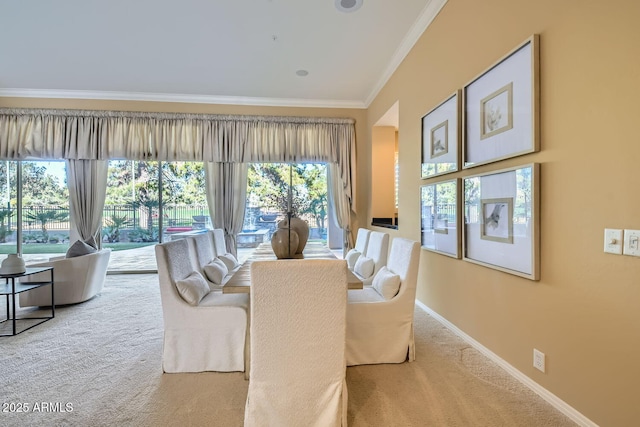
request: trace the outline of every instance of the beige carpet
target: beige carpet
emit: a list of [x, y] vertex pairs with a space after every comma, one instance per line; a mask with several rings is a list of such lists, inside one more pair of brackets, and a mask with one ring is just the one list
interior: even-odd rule
[[[162, 316], [156, 275], [111, 275], [101, 295], [83, 304], [58, 308], [56, 318], [18, 336], [0, 338], [0, 426], [242, 426], [247, 383], [240, 373], [161, 374]], [[349, 409], [349, 426], [571, 426], [575, 424], [421, 310], [416, 309], [417, 361], [409, 364], [348, 367]], [[0, 317], [7, 315], [3, 301], [0, 305]], [[29, 412], [10, 412], [21, 408]]]

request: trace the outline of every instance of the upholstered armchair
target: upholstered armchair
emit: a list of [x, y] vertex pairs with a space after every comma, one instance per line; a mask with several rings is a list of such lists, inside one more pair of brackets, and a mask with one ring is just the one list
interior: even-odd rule
[[378, 272], [371, 286], [360, 290], [348, 290], [346, 345], [347, 365], [353, 365], [387, 363], [401, 363], [406, 360], [415, 361], [414, 332], [413, 324], [420, 246], [418, 242], [402, 238], [394, 238], [392, 242], [387, 265]]
[[[88, 300], [100, 293], [103, 287], [111, 253], [111, 249], [103, 249], [96, 252], [80, 256], [69, 258], [62, 257], [49, 259], [49, 261], [28, 265], [28, 267], [39, 267], [50, 266], [54, 268], [54, 293], [56, 306], [83, 302]], [[49, 287], [41, 287], [20, 294], [20, 307], [37, 306], [51, 306], [51, 293]], [[49, 280], [49, 271], [35, 275], [28, 276], [27, 281], [34, 281]]]
[[346, 426], [347, 400], [345, 351], [345, 321], [347, 274], [346, 262], [342, 260], [309, 260], [254, 261], [251, 266], [251, 354], [249, 386], [245, 410], [245, 426]]

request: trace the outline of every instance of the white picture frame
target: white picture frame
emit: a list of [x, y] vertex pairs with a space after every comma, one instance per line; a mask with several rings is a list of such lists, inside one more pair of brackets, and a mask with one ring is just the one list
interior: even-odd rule
[[533, 280], [539, 280], [539, 185], [540, 165], [536, 163], [465, 177], [463, 181], [463, 208], [464, 216], [462, 254], [464, 260]]
[[421, 208], [421, 244], [424, 249], [459, 259], [461, 251], [460, 214], [460, 179], [454, 179], [420, 186]]
[[439, 105], [422, 117], [422, 152], [421, 175], [423, 179], [458, 171], [460, 163], [461, 119], [461, 91], [459, 90], [442, 101]]
[[465, 86], [462, 91], [463, 100], [462, 153], [462, 169], [469, 168], [538, 151], [540, 147], [539, 136], [539, 35], [533, 35]]

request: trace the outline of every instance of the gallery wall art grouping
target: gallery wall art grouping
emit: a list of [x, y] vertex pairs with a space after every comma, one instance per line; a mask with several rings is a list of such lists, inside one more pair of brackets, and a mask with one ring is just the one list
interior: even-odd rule
[[[540, 151], [539, 120], [539, 35], [533, 35], [460, 89], [456, 91], [422, 117], [422, 149], [421, 176], [426, 182], [420, 187], [421, 207], [421, 241], [424, 249], [485, 266], [533, 280], [539, 280], [539, 200], [540, 164], [530, 162], [516, 167], [501, 167], [502, 160], [534, 153]], [[474, 174], [472, 168], [490, 164], [494, 167], [490, 171]], [[445, 175], [462, 171], [463, 176], [447, 179]]]

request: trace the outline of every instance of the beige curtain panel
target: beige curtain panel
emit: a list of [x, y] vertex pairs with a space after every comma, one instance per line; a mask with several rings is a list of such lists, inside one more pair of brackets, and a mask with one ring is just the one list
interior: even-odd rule
[[213, 220], [213, 227], [224, 230], [226, 248], [237, 258], [237, 236], [242, 230], [245, 214], [245, 207], [247, 187], [248, 163], [239, 163], [205, 162], [205, 177], [206, 193], [210, 216]]
[[355, 191], [355, 120], [347, 118], [321, 118], [262, 116], [183, 114], [73, 110], [0, 109], [0, 159], [24, 159], [31, 158], [81, 160], [101, 160], [116, 159], [247, 163], [254, 162], [326, 162], [338, 165], [344, 190], [349, 201], [353, 203]]
[[86, 240], [92, 237], [96, 238], [99, 247], [103, 246], [100, 237], [102, 216], [106, 193], [108, 165], [105, 160], [66, 160], [66, 168], [70, 202], [70, 212], [72, 228], [70, 241], [73, 242], [77, 239]]

